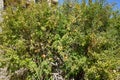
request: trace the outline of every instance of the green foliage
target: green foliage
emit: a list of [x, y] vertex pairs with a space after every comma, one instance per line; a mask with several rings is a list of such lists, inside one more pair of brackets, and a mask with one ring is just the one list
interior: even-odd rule
[[6, 14], [4, 16], [4, 20], [1, 25], [3, 30], [3, 31], [0, 35], [0, 41], [1, 39], [0, 46], [1, 44], [0, 49], [4, 50], [4, 55], [3, 55], [5, 59], [4, 61], [0, 60], [0, 66], [3, 65], [7, 65], [9, 68], [10, 73], [14, 73], [17, 70], [22, 67], [29, 69], [29, 74], [27, 78], [29, 80], [33, 79], [34, 80], [52, 80], [52, 74], [54, 71], [53, 65], [51, 63], [56, 63], [60, 66], [56, 67], [63, 71], [61, 75], [67, 80], [73, 78], [76, 80], [84, 79], [87, 80], [112, 80], [116, 79], [116, 76], [120, 73], [118, 69], [116, 68], [120, 66], [120, 47], [119, 49], [120, 41], [120, 23], [119, 19], [120, 17], [120, 13], [117, 11], [113, 11], [112, 6], [108, 5], [102, 5], [96, 2], [95, 3], [91, 3], [91, 5], [86, 5], [83, 3], [79, 4], [75, 3], [73, 6], [64, 5], [58, 8], [52, 7], [51, 8], [44, 3], [40, 5], [41, 4], [30, 5], [28, 8], [18, 7], [15, 10], [9, 9], [6, 10]]

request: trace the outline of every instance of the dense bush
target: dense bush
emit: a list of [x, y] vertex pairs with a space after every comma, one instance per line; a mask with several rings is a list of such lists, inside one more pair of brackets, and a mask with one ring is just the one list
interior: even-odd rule
[[0, 35], [0, 48], [5, 52], [1, 54], [5, 58], [0, 60], [1, 67], [8, 66], [9, 74], [13, 73], [17, 70], [21, 68], [27, 68], [28, 70], [27, 80], [53, 80], [52, 74], [60, 70], [61, 75], [66, 79], [64, 80], [69, 80], [73, 78], [76, 80], [114, 80], [120, 72], [117, 68], [120, 66], [120, 38], [119, 33], [120, 35], [120, 15], [119, 11], [114, 11], [110, 5], [105, 5], [95, 2], [90, 5], [87, 5], [83, 3], [79, 4], [75, 3], [74, 5], [69, 5], [64, 4], [63, 6], [57, 7], [48, 7], [46, 3], [40, 4], [31, 5], [27, 8], [22, 7], [18, 7], [15, 9], [10, 8], [6, 10], [6, 14], [4, 14], [4, 20], [1, 24], [3, 31]]

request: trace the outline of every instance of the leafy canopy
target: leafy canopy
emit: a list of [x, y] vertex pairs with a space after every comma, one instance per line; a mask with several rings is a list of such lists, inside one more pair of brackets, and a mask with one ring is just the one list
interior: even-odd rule
[[[29, 69], [29, 73], [26, 79], [31, 80], [31, 79], [40, 80], [44, 80], [53, 79], [52, 74], [56, 72], [56, 69], [62, 70], [61, 75], [67, 80], [74, 78], [76, 80], [84, 79], [87, 80], [105, 80], [116, 79], [117, 75], [120, 73], [118, 69], [116, 68], [120, 66], [120, 38], [119, 33], [120, 35], [120, 15], [119, 11], [114, 11], [111, 5], [104, 5], [96, 1], [88, 5], [84, 3], [79, 3], [81, 4], [75, 3], [74, 5], [68, 4], [64, 4], [59, 7], [49, 7], [46, 3], [38, 4], [32, 4], [27, 8], [19, 6], [14, 11], [12, 7], [6, 10], [6, 14], [4, 14], [4, 20], [1, 24], [3, 31], [0, 35], [0, 48], [5, 52], [1, 54], [5, 58], [0, 59], [0, 67], [7, 65], [9, 69], [10, 74], [14, 73], [17, 70], [22, 67]], [[54, 67], [53, 64], [57, 64], [57, 67]]]

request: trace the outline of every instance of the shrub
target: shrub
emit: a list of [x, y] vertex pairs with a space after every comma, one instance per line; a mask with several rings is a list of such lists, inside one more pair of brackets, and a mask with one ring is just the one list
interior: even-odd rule
[[120, 48], [119, 47], [119, 41], [120, 43], [119, 34], [119, 20], [120, 16], [119, 13], [115, 13], [110, 5], [104, 5], [104, 6], [96, 2], [89, 5], [83, 5], [83, 3], [79, 4], [76, 3], [71, 7], [64, 5], [58, 8], [54, 7], [51, 7], [51, 8], [44, 3], [40, 5], [41, 4], [37, 4], [31, 5], [28, 8], [18, 7], [14, 10], [10, 9], [6, 10], [6, 14], [4, 16], [4, 20], [2, 24], [1, 24], [3, 31], [0, 36], [1, 43], [1, 47], [0, 47], [4, 52], [5, 61], [0, 63], [5, 65], [7, 65], [10, 73], [14, 73], [14, 72], [22, 67], [29, 69], [29, 73], [26, 79], [41, 80], [46, 80], [51, 79], [49, 80], [53, 80], [52, 73], [56, 73], [57, 71], [61, 71], [60, 74], [67, 80], [69, 80], [73, 78], [76, 80], [83, 80], [81, 79], [90, 80], [105, 80], [116, 79], [116, 75], [120, 73], [119, 72], [116, 67], [120, 66], [119, 53]]

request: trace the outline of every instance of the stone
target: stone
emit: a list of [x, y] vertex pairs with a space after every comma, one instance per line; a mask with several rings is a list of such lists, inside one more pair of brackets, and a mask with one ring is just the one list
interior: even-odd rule
[[0, 11], [4, 9], [4, 1], [2, 0], [0, 0]]

